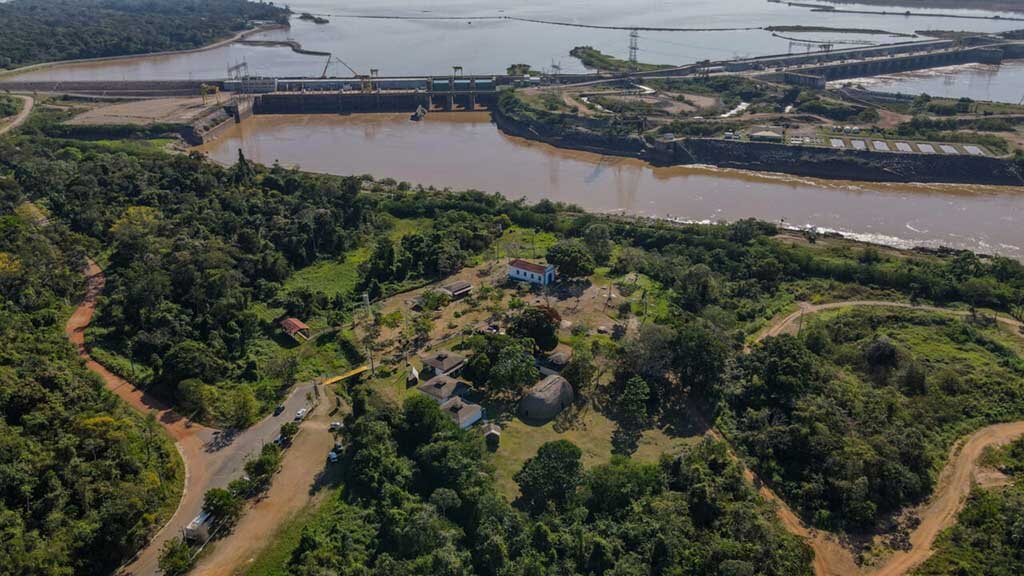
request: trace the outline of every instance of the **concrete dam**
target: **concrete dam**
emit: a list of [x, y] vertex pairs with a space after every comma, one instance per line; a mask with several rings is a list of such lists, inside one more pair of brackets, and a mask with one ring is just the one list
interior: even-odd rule
[[[274, 88], [252, 96], [253, 114], [308, 114], [321, 113], [340, 114], [373, 112], [468, 111], [491, 109], [497, 102], [499, 82], [504, 79], [494, 76], [476, 76], [472, 77], [422, 78], [328, 79], [321, 80], [299, 79], [277, 79]], [[243, 94], [249, 92], [243, 89], [235, 92]], [[227, 83], [226, 89], [237, 88]]]

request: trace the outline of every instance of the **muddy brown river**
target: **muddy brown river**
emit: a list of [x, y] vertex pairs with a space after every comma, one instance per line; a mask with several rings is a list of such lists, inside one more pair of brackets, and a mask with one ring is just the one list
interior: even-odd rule
[[637, 160], [564, 150], [502, 134], [484, 113], [433, 113], [421, 122], [411, 122], [407, 115], [305, 116], [256, 116], [224, 133], [220, 138], [200, 149], [219, 162], [234, 162], [240, 147], [248, 158], [268, 165], [276, 162], [312, 171], [344, 175], [365, 173], [441, 188], [482, 190], [535, 201], [546, 198], [576, 204], [588, 210], [671, 218], [690, 221], [720, 221], [754, 217], [795, 227], [813, 227], [838, 231], [855, 238], [897, 246], [950, 246], [1024, 259], [1024, 193], [1020, 188], [954, 185], [884, 184], [822, 180], [701, 167], [655, 168]]

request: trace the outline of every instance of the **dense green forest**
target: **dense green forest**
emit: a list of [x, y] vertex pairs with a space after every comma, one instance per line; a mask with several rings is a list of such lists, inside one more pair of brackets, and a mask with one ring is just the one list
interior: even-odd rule
[[21, 100], [4, 94], [0, 94], [0, 119], [16, 114], [21, 109]]
[[724, 444], [708, 440], [658, 464], [641, 464], [619, 457], [584, 472], [579, 448], [565, 440], [544, 444], [515, 477], [523, 493], [517, 508], [496, 493], [486, 462], [482, 438], [474, 432], [461, 432], [430, 398], [418, 397], [407, 400], [402, 409], [381, 406], [368, 409], [357, 401], [358, 416], [349, 436], [346, 488], [336, 501], [325, 504], [331, 512], [305, 529], [288, 565], [288, 574], [391, 575], [550, 575], [561, 574], [634, 576], [700, 574], [788, 576], [810, 574], [811, 550], [775, 523], [772, 510], [743, 478], [741, 469]]
[[[442, 277], [460, 268], [470, 255], [487, 247], [498, 229], [493, 220], [499, 211], [523, 222], [556, 218], [481, 192], [447, 196], [413, 191], [401, 198], [364, 194], [362, 179], [312, 176], [276, 167], [267, 170], [243, 160], [227, 171], [197, 156], [114, 152], [95, 146], [50, 149], [50, 140], [24, 141], [21, 146], [1, 144], [0, 169], [13, 172], [27, 195], [42, 200], [53, 215], [103, 247], [108, 284], [90, 339], [95, 353], [114, 370], [174, 402], [198, 419], [243, 427], [268, 408], [303, 374], [300, 359], [286, 353], [297, 344], [282, 335], [276, 320], [285, 314], [321, 318], [325, 327], [337, 325], [359, 301], [364, 289], [374, 299], [417, 279]], [[371, 249], [358, 269], [359, 280], [346, 291], [330, 295], [303, 287], [284, 288], [293, 271], [320, 261], [342, 261], [363, 249]], [[424, 220], [424, 227], [394, 240], [387, 235], [398, 217]], [[332, 356], [360, 357], [343, 335], [324, 339], [338, 345]]]
[[[41, 204], [66, 230], [63, 254], [90, 254], [104, 264], [109, 283], [89, 336], [95, 357], [200, 419], [224, 425], [246, 426], [301, 377], [304, 359], [288, 353], [305, 347], [282, 336], [276, 320], [285, 314], [313, 319], [319, 330], [348, 324], [364, 290], [376, 299], [446, 276], [484, 255], [511, 228], [542, 232], [556, 239], [546, 254], [573, 282], [585, 285], [597, 270], [618, 281], [637, 275], [658, 291], [653, 320], [620, 341], [608, 338], [591, 352], [613, 370], [600, 389], [588, 385], [597, 369], [585, 348], [565, 371], [585, 400], [597, 399], [625, 432], [615, 443], [620, 454], [635, 450], [635, 430], [652, 422], [668, 424], [712, 413], [759, 473], [815, 525], [856, 530], [871, 526], [880, 515], [928, 495], [950, 440], [986, 422], [1019, 416], [1021, 359], [1011, 342], [979, 322], [892, 313], [822, 317], [843, 327], [818, 330], [812, 323], [799, 338], [777, 337], [743, 354], [750, 336], [795, 299], [874, 297], [931, 301], [1018, 311], [1024, 297], [1024, 268], [1014, 260], [963, 253], [906, 255], [843, 242], [778, 240], [775, 226], [750, 220], [724, 225], [681, 225], [600, 217], [546, 201], [530, 206], [487, 193], [439, 191], [361, 178], [314, 175], [240, 161], [224, 169], [197, 155], [171, 154], [137, 145], [79, 142], [42, 137], [37, 121], [16, 138], [0, 140], [5, 213], [26, 198]], [[497, 493], [477, 436], [458, 432], [430, 406], [415, 401], [400, 409], [373, 405], [357, 397], [349, 455], [354, 471], [328, 520], [309, 528], [291, 562], [290, 573], [473, 573], [686, 574], [806, 573], [808, 556], [804, 547], [781, 533], [719, 443], [704, 443], [656, 466], [617, 459], [586, 471], [578, 468], [578, 449], [562, 442], [546, 446], [514, 475], [523, 498], [511, 508]], [[533, 378], [532, 366], [519, 365], [524, 352], [553, 345], [542, 309], [523, 309], [510, 316], [509, 337], [473, 337], [465, 344], [480, 355], [471, 367], [483, 394], [497, 397]], [[50, 293], [57, 304], [80, 290], [72, 261], [28, 290], [11, 288], [7, 299]], [[350, 280], [330, 293], [295, 281], [325, 266]], [[347, 333], [335, 332], [329, 356], [360, 358]], [[42, 521], [17, 500], [10, 517], [28, 525]], [[59, 340], [60, 310], [48, 315], [50, 327]], [[69, 523], [97, 512], [90, 508], [66, 516]], [[116, 532], [136, 542], [141, 527]], [[130, 547], [120, 542], [104, 563]]]
[[1024, 437], [986, 457], [987, 463], [1010, 476], [1011, 485], [1003, 488], [975, 489], [957, 519], [957, 524], [945, 531], [936, 542], [936, 553], [914, 572], [915, 576], [1010, 576], [1024, 573]]
[[727, 418], [739, 444], [756, 461], [756, 468], [784, 494], [788, 502], [816, 525], [831, 529], [869, 529], [883, 516], [929, 496], [949, 448], [956, 439], [990, 423], [1024, 418], [1024, 340], [993, 327], [940, 314], [905, 310], [857, 308], [839, 313], [825, 313], [807, 324], [800, 339], [785, 336], [768, 340], [740, 362], [740, 381], [728, 393], [730, 411]]
[[0, 174], [0, 406], [0, 565], [0, 576], [91, 574], [108, 573], [138, 549], [175, 507], [181, 487], [182, 471], [178, 455], [153, 419], [140, 418], [113, 395], [104, 390], [101, 381], [82, 367], [63, 333], [63, 324], [70, 311], [68, 304], [84, 291], [81, 270], [85, 250], [94, 243], [58, 224], [40, 227], [30, 211], [13, 212], [22, 195], [16, 180]]
[[243, 0], [11, 0], [0, 4], [0, 22], [4, 26], [0, 38], [0, 68], [11, 68], [44, 62], [72, 59], [103, 57], [195, 48], [208, 44], [251, 26], [253, 21], [287, 22], [286, 9], [266, 3]]

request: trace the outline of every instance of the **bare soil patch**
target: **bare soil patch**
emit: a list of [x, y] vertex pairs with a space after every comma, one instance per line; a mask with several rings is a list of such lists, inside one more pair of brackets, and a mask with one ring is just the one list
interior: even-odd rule
[[187, 124], [202, 116], [213, 107], [217, 106], [216, 100], [212, 97], [204, 104], [202, 97], [184, 97], [180, 98], [165, 98], [141, 100], [96, 107], [79, 115], [67, 122], [73, 125], [146, 125], [166, 123], [175, 124]]

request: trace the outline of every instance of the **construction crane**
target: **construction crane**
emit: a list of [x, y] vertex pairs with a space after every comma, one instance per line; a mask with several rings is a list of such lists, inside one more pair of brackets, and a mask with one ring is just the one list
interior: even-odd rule
[[792, 53], [794, 46], [806, 47], [808, 52], [815, 49], [825, 52], [831, 52], [836, 45], [846, 45], [875, 46], [875, 42], [863, 40], [821, 40], [803, 39], [784, 36], [773, 32], [772, 36], [778, 38], [789, 41], [789, 52]]
[[328, 55], [326, 63], [324, 63], [324, 72], [321, 73], [321, 80], [327, 79], [327, 69], [331, 68], [332, 61], [336, 61], [349, 70], [355, 78], [361, 78], [365, 76], [364, 74], [360, 74], [351, 67], [346, 64], [344, 60], [333, 54]]

